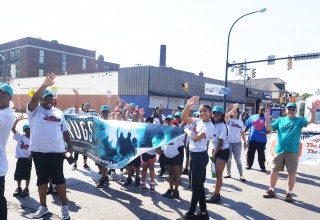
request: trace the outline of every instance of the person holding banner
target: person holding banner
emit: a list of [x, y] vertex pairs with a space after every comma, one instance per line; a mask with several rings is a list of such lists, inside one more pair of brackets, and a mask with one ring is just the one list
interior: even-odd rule
[[61, 209], [62, 219], [70, 219], [68, 205], [67, 206], [68, 200], [66, 194], [66, 186], [63, 171], [63, 164], [65, 157], [65, 149], [64, 140], [68, 146], [67, 151], [71, 148], [70, 134], [68, 128], [63, 112], [59, 109], [53, 106], [53, 93], [46, 88], [53, 85], [55, 81], [55, 73], [48, 73], [43, 83], [34, 94], [28, 104], [26, 109], [30, 125], [30, 148], [36, 171], [37, 177], [37, 183], [40, 202], [40, 205], [37, 211], [33, 214], [32, 218], [40, 218], [49, 212], [46, 202], [46, 198], [49, 178], [53, 179], [51, 183], [55, 184], [62, 204]]
[[[190, 205], [188, 212], [183, 215], [180, 219], [209, 219], [206, 203], [205, 196], [204, 184], [206, 175], [206, 167], [209, 161], [207, 142], [214, 136], [215, 132], [215, 128], [211, 120], [212, 112], [212, 108], [207, 105], [199, 105], [199, 118], [190, 118], [189, 113], [190, 109], [192, 109], [195, 104], [199, 102], [199, 96], [192, 96], [187, 102], [181, 118], [185, 122], [191, 124], [196, 124], [193, 132], [189, 128], [185, 128], [185, 132], [190, 138], [189, 150], [190, 152], [190, 167], [191, 181], [192, 193]], [[200, 212], [195, 215], [196, 207], [199, 201]]]
[[276, 195], [274, 191], [279, 175], [279, 171], [283, 171], [285, 165], [288, 172], [288, 188], [285, 197], [285, 201], [291, 203], [295, 201], [292, 197], [292, 191], [294, 187], [296, 180], [296, 173], [298, 165], [299, 160], [300, 138], [302, 132], [302, 128], [314, 122], [316, 118], [316, 114], [317, 108], [316, 103], [313, 103], [311, 108], [307, 108], [311, 111], [311, 117], [309, 121], [305, 118], [300, 117], [296, 117], [297, 105], [291, 102], [286, 105], [287, 111], [287, 116], [278, 118], [278, 119], [270, 125], [270, 119], [273, 117], [270, 114], [270, 110], [267, 111], [265, 116], [266, 120], [266, 126], [268, 131], [274, 130], [278, 132], [278, 141], [276, 145], [275, 154], [276, 154], [273, 160], [273, 168], [270, 177], [270, 186], [267, 192], [262, 196], [265, 198], [274, 198]]

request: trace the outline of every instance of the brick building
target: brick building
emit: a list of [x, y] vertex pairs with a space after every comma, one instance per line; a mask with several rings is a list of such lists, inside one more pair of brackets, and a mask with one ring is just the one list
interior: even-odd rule
[[56, 40], [49, 41], [28, 37], [21, 39], [1, 44], [0, 45], [0, 54], [6, 59], [0, 58], [0, 77], [4, 77], [3, 72], [5, 73], [5, 77], [19, 78], [43, 76], [48, 72], [54, 72], [58, 75], [62, 75], [82, 73], [89, 73], [111, 71], [117, 71], [121, 65], [118, 64], [104, 61], [104, 58], [101, 54], [96, 60], [96, 51], [89, 50], [66, 45], [58, 43]]

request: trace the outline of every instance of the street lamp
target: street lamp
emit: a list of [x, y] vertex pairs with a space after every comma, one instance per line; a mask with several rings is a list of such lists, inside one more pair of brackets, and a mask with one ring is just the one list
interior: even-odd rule
[[[229, 48], [230, 34], [232, 29], [237, 22], [242, 18], [246, 16], [260, 12], [260, 13], [264, 13], [266, 10], [266, 8], [263, 8], [263, 9], [249, 13], [243, 15], [236, 20], [232, 25], [230, 29], [228, 34], [227, 49], [226, 63], [225, 76], [225, 88], [227, 88], [228, 84], [228, 69], [230, 66], [229, 62], [228, 64]], [[224, 94], [224, 111], [226, 108], [226, 94]]]

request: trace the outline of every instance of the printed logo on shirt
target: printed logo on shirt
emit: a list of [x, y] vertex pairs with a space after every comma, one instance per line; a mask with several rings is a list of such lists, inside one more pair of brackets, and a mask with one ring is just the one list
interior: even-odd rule
[[230, 126], [232, 127], [241, 128], [240, 125], [234, 122], [231, 122]]
[[259, 119], [253, 122], [254, 129], [259, 131], [264, 129], [265, 125], [265, 122], [261, 119]]
[[61, 122], [61, 119], [54, 116], [49, 116], [45, 113], [44, 112], [45, 116], [44, 115], [43, 119], [50, 122]]
[[28, 150], [29, 149], [29, 145], [24, 143], [25, 142], [21, 141], [20, 146], [21, 149]]

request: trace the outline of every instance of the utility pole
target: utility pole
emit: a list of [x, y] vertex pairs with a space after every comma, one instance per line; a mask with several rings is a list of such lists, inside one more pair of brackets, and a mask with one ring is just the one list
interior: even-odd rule
[[3, 60], [3, 83], [5, 83], [5, 69], [6, 71], [5, 67], [6, 61], [4, 56], [0, 53], [0, 56]]

